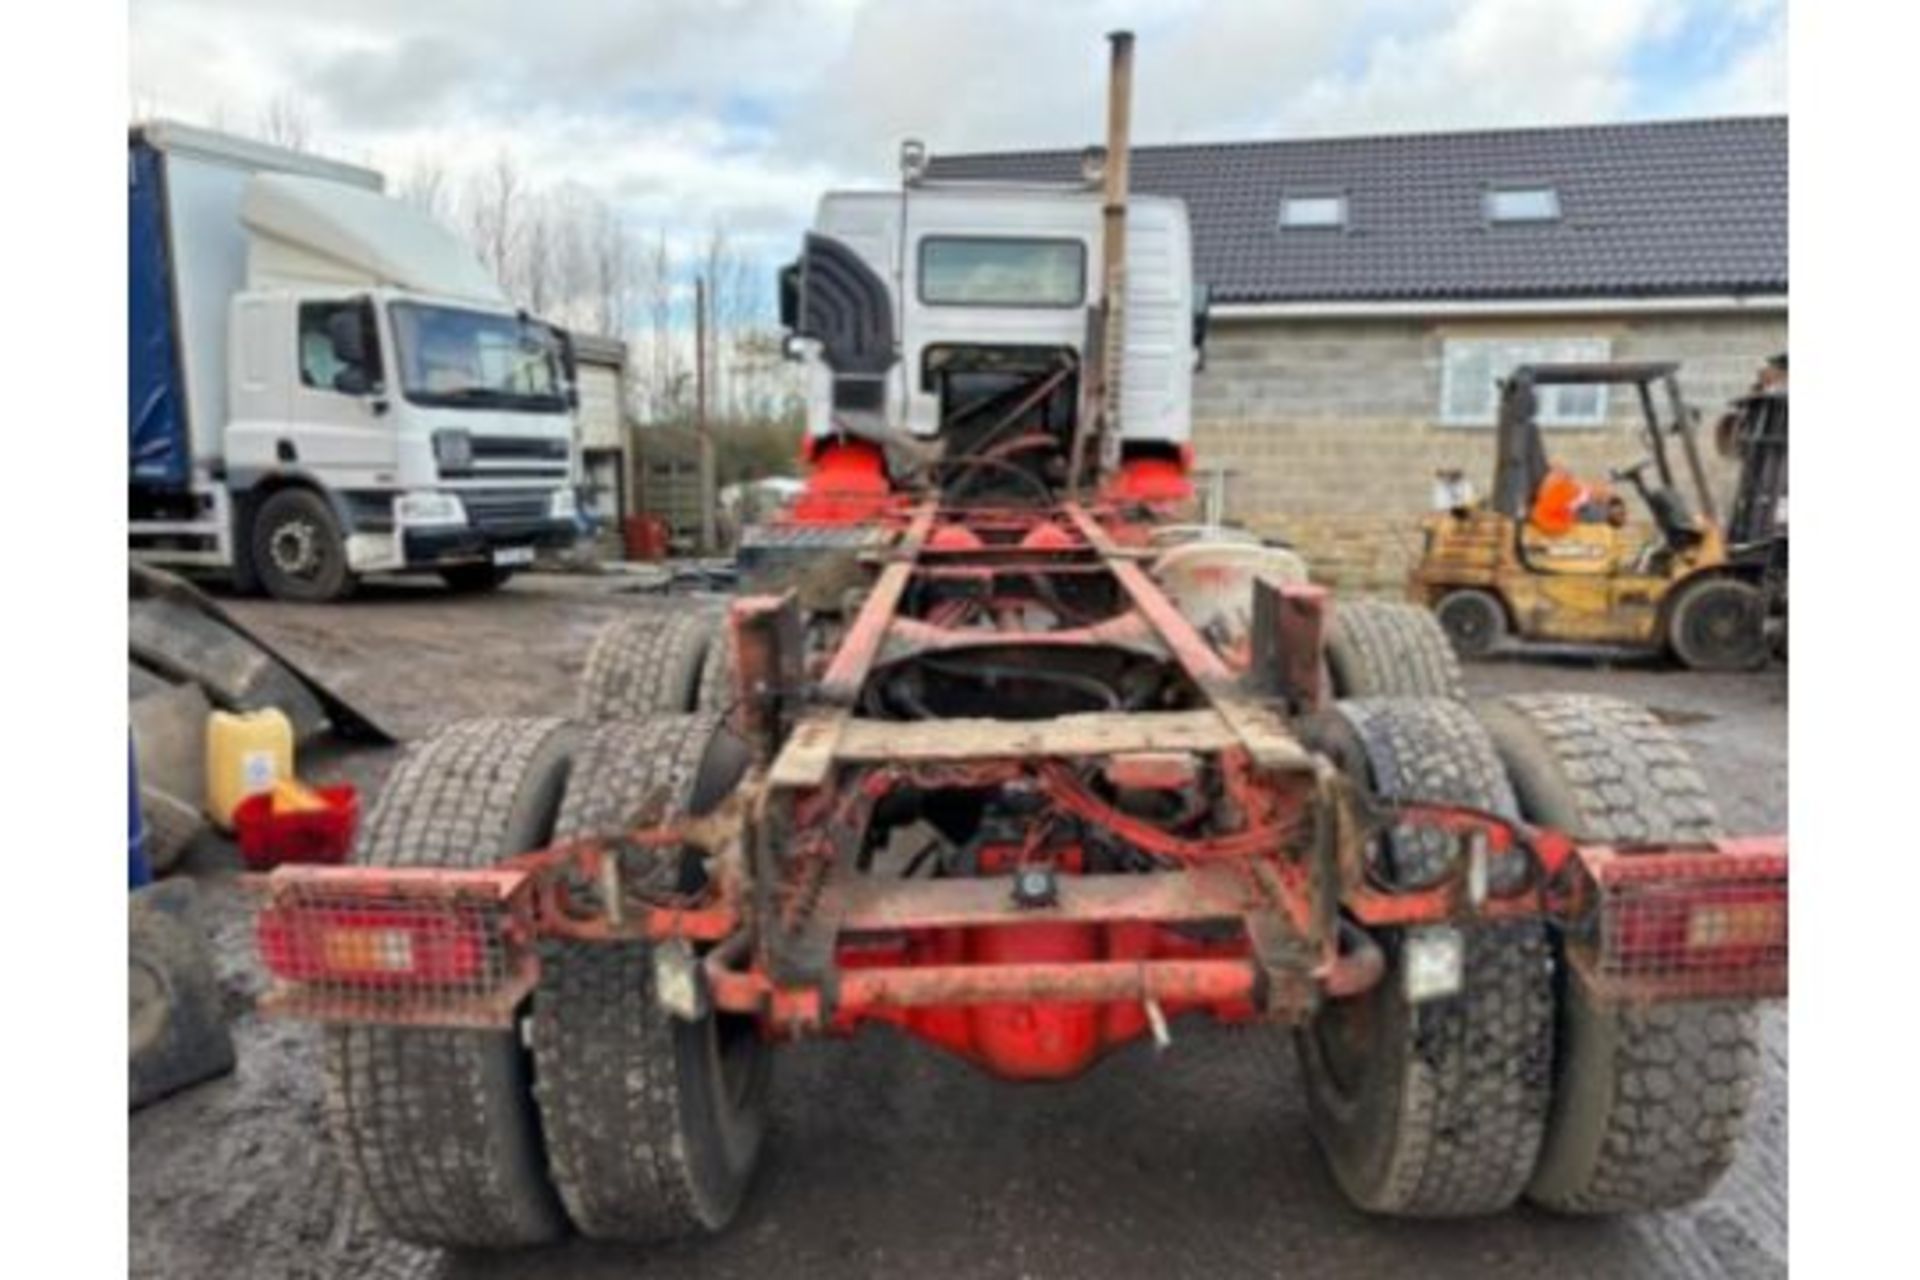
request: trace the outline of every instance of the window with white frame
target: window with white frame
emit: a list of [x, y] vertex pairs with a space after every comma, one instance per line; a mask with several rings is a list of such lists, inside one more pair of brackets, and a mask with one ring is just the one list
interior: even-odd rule
[[[1443, 350], [1440, 422], [1452, 426], [1492, 426], [1497, 419], [1499, 393], [1497, 384], [1521, 364], [1607, 361], [1611, 354], [1610, 339], [1598, 337], [1569, 337], [1545, 339], [1447, 338]], [[1538, 420], [1543, 426], [1588, 427], [1604, 424], [1607, 416], [1607, 388], [1603, 386], [1559, 386], [1539, 388]]]
[[1344, 227], [1347, 216], [1347, 204], [1345, 196], [1340, 194], [1288, 195], [1282, 199], [1280, 221], [1282, 227], [1291, 229], [1338, 228]]

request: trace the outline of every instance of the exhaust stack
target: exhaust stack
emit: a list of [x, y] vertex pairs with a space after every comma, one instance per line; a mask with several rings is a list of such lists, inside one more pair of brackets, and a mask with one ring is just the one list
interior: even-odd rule
[[1130, 121], [1134, 34], [1123, 30], [1109, 34], [1111, 48], [1103, 221], [1103, 252], [1105, 321], [1103, 339], [1100, 467], [1106, 473], [1118, 465], [1123, 357], [1125, 344], [1125, 287], [1127, 235], [1127, 205], [1130, 177]]
[[1103, 200], [1102, 296], [1098, 307], [1090, 312], [1087, 350], [1092, 373], [1083, 392], [1083, 410], [1073, 438], [1069, 469], [1071, 490], [1077, 495], [1085, 474], [1086, 446], [1092, 442], [1097, 473], [1109, 474], [1118, 467], [1121, 411], [1122, 363], [1125, 340], [1124, 311], [1127, 203], [1130, 172], [1130, 127], [1133, 33], [1117, 30], [1108, 35], [1111, 48]]

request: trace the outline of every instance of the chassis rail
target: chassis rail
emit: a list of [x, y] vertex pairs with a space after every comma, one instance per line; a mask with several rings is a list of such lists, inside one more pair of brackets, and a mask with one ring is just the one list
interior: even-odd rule
[[[733, 604], [738, 729], [758, 761], [730, 801], [706, 817], [568, 842], [474, 872], [283, 867], [269, 878], [258, 943], [274, 980], [267, 1011], [319, 1020], [462, 1026], [506, 1026], [538, 983], [540, 944], [650, 940], [661, 1002], [688, 1018], [714, 1007], [757, 1017], [767, 1034], [849, 1033], [868, 1021], [892, 1022], [1008, 1074], [1067, 1075], [1092, 1059], [1083, 1049], [1165, 1031], [1170, 1014], [1303, 1022], [1323, 1001], [1361, 995], [1383, 978], [1380, 931], [1464, 930], [1524, 917], [1558, 928], [1578, 978], [1603, 999], [1645, 1002], [1785, 994], [1787, 845], [1781, 836], [1641, 847], [1578, 844], [1565, 834], [1458, 807], [1366, 795], [1297, 731], [1330, 702], [1322, 659], [1330, 607], [1321, 588], [1255, 580], [1251, 651], [1230, 663], [1189, 623], [1138, 562], [1148, 553], [1113, 514], [1071, 504], [1054, 511], [954, 513], [926, 503], [901, 513], [865, 601], [811, 684], [793, 597], [744, 597]], [[863, 693], [878, 668], [986, 645], [1027, 655], [1094, 643], [1165, 665], [1193, 692], [1185, 707], [1013, 720], [979, 717], [881, 721], [863, 713]], [[903, 790], [999, 790], [1028, 797], [1043, 819], [1136, 850], [1154, 869], [1097, 874], [1075, 863], [1029, 865], [1030, 848], [1005, 850], [984, 874], [917, 880], [869, 876], [856, 865], [858, 841], [882, 799]], [[918, 584], [971, 584], [990, 602], [1006, 581], [1051, 573], [1108, 583], [1118, 612], [1049, 630], [963, 628], [942, 612], [904, 616]], [[1169, 830], [1118, 808], [1086, 785], [1089, 767], [1151, 789], [1200, 775], [1217, 779], [1225, 814], [1206, 834]], [[1368, 849], [1389, 830], [1442, 831], [1458, 851], [1446, 880], [1415, 892], [1380, 883], [1369, 873]], [[650, 859], [700, 857], [706, 889], [673, 901], [642, 897]], [[1082, 1044], [1049, 1059], [1025, 1019], [1045, 1014]], [[1519, 859], [1522, 875], [1491, 874]]]

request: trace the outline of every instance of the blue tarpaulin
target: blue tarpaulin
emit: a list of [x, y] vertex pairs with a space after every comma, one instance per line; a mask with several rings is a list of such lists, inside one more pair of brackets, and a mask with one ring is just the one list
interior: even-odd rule
[[180, 378], [160, 180], [160, 154], [150, 147], [136, 143], [129, 152], [129, 414], [130, 481], [144, 486], [185, 486], [190, 476], [190, 450]]

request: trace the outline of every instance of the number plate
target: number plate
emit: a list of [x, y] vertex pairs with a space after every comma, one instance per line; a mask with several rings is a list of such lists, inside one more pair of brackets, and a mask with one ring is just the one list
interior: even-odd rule
[[494, 549], [491, 562], [497, 567], [512, 567], [530, 565], [535, 561], [535, 550], [531, 547], [503, 547]]

